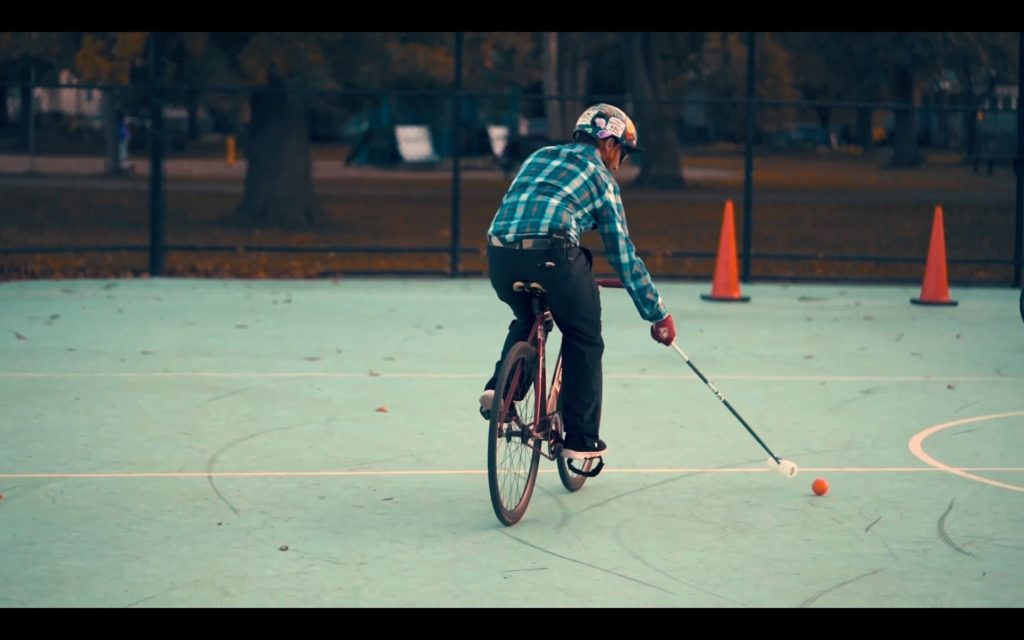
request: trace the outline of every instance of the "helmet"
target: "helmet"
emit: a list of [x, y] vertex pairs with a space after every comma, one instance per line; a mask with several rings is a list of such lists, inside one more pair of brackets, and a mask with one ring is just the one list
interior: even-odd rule
[[577, 120], [573, 133], [582, 132], [596, 139], [601, 139], [613, 137], [629, 152], [643, 152], [644, 150], [637, 145], [637, 135], [636, 128], [632, 120], [620, 109], [610, 104], [600, 103], [587, 108]]

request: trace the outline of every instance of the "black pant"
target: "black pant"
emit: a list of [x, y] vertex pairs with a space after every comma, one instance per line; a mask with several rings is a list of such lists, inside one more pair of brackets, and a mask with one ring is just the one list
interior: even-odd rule
[[549, 250], [511, 249], [489, 245], [488, 260], [491, 283], [499, 298], [510, 306], [516, 318], [511, 324], [493, 375], [484, 388], [493, 390], [504, 357], [516, 342], [527, 340], [534, 320], [530, 295], [514, 292], [511, 285], [518, 280], [527, 280], [540, 283], [547, 292], [546, 299], [554, 320], [562, 334], [563, 373], [562, 378], [562, 416], [567, 434], [581, 433], [588, 439], [596, 439], [599, 434], [602, 392], [602, 359], [604, 344], [601, 335], [601, 311], [598, 287], [591, 273], [591, 257], [585, 249], [573, 247], [563, 252]]

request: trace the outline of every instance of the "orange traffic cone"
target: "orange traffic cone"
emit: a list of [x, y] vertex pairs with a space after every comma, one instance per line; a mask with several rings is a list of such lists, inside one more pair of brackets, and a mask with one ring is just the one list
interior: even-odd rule
[[944, 235], [943, 212], [941, 206], [936, 206], [934, 213], [930, 243], [920, 297], [911, 299], [912, 304], [931, 305], [956, 306], [958, 302], [950, 299], [948, 285]]
[[702, 294], [701, 299], [712, 301], [721, 301], [744, 302], [749, 301], [749, 296], [741, 296], [738, 276], [733, 204], [732, 200], [726, 200], [716, 263], [716, 267], [710, 295]]

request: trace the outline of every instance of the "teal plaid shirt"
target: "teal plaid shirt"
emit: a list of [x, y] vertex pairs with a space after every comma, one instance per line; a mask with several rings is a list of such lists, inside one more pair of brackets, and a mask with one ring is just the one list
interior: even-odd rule
[[622, 281], [640, 314], [645, 320], [656, 322], [666, 317], [668, 312], [642, 259], [638, 257], [628, 232], [619, 186], [603, 163], [596, 148], [590, 144], [572, 143], [542, 148], [530, 156], [524, 163], [505, 196], [488, 231], [489, 235], [508, 242], [527, 237], [546, 236], [561, 232], [578, 244], [582, 233], [597, 228], [603, 240], [606, 258]]

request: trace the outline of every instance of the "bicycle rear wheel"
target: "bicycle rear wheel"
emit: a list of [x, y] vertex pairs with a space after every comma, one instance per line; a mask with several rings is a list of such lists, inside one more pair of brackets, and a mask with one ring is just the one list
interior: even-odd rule
[[534, 489], [539, 465], [541, 442], [529, 437], [538, 418], [540, 405], [539, 382], [536, 377], [538, 351], [527, 342], [518, 342], [510, 349], [503, 362], [497, 380], [488, 433], [488, 477], [491, 502], [497, 518], [506, 526], [511, 526], [520, 520], [525, 513]]

